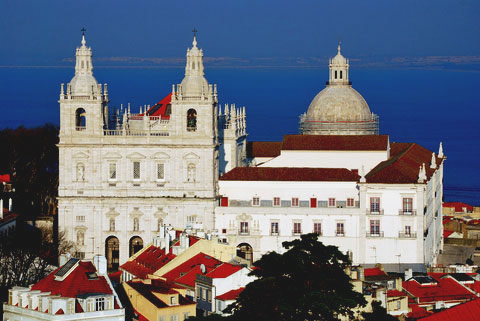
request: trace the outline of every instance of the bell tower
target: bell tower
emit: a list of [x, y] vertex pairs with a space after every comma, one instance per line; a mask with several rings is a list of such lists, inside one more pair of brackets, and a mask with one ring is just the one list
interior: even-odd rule
[[92, 52], [91, 48], [86, 46], [85, 29], [82, 29], [82, 35], [81, 46], [76, 48], [76, 54], [75, 75], [70, 82], [65, 87], [63, 83], [61, 85], [59, 101], [60, 107], [60, 142], [72, 141], [71, 139], [98, 136], [103, 135], [103, 131], [108, 123], [108, 93], [106, 83], [102, 91], [102, 85], [97, 83], [93, 75]]

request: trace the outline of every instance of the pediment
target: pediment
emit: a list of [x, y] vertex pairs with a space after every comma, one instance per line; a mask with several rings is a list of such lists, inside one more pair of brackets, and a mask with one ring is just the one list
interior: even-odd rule
[[129, 159], [145, 159], [146, 157], [146, 156], [137, 152], [135, 152], [130, 154], [126, 157]]
[[252, 216], [245, 213], [241, 213], [243, 214], [236, 216], [236, 219], [239, 221], [248, 221], [252, 220]]
[[78, 230], [82, 231], [86, 231], [88, 228], [84, 225], [78, 225], [77, 227], [76, 225], [74, 229], [78, 231]]
[[150, 157], [153, 159], [170, 159], [170, 156], [167, 154], [162, 152], [158, 152], [154, 154]]
[[121, 159], [122, 157], [123, 156], [118, 153], [112, 152], [108, 152], [110, 153], [105, 154], [104, 158], [107, 159]]
[[88, 159], [89, 157], [89, 155], [82, 152], [77, 152], [79, 153], [74, 154], [72, 158], [75, 159]]
[[200, 157], [194, 153], [189, 153], [185, 155], [184, 154], [183, 159], [196, 160], [200, 159]]

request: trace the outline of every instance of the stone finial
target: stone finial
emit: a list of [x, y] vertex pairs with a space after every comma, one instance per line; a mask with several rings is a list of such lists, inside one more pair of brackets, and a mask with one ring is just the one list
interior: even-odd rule
[[339, 55], [340, 53], [341, 55], [341, 41], [339, 41], [337, 49]]
[[432, 169], [436, 169], [437, 165], [436, 167], [436, 159], [435, 154], [436, 153], [432, 152], [432, 155], [430, 167]]
[[422, 183], [424, 182], [423, 178], [423, 174], [422, 167], [420, 164], [419, 168], [418, 179], [418, 183]]
[[104, 86], [104, 95], [107, 96], [108, 96], [108, 92], [107, 83], [105, 83]]
[[365, 173], [365, 169], [363, 165], [362, 166], [360, 172], [360, 177], [361, 175], [360, 181], [361, 183], [365, 183], [366, 181]]
[[60, 95], [62, 95], [63, 97], [64, 93], [64, 83], [61, 83], [61, 90]]
[[426, 172], [425, 163], [424, 163], [420, 166], [418, 182], [420, 183], [424, 183], [427, 179]]
[[225, 110], [224, 108], [225, 111], [224, 113], [227, 117], [229, 115], [228, 104], [225, 104]]
[[439, 158], [443, 158], [444, 156], [442, 142], [440, 142], [439, 147], [438, 156]]

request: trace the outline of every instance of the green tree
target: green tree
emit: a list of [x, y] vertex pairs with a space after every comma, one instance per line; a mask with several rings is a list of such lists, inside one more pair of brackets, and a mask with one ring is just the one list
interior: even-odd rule
[[364, 306], [366, 302], [362, 294], [354, 291], [349, 277], [344, 271], [351, 263], [349, 257], [341, 252], [334, 246], [327, 246], [318, 241], [318, 234], [305, 234], [299, 239], [281, 244], [287, 251], [282, 254], [271, 252], [264, 255], [255, 264], [255, 269], [250, 273], [258, 279], [248, 284], [235, 303], [227, 307], [234, 320], [297, 320], [301, 321], [308, 320], [339, 320], [340, 315], [353, 316], [353, 308]]

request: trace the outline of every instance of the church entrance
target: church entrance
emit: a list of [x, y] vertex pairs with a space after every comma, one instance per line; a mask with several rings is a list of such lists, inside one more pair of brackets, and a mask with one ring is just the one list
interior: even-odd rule
[[237, 256], [238, 256], [247, 260], [252, 264], [253, 262], [253, 248], [247, 243], [242, 243], [237, 246]]
[[111, 236], [106, 239], [105, 244], [105, 254], [107, 261], [107, 269], [110, 271], [117, 271], [119, 267], [119, 242], [118, 238], [114, 236]]
[[143, 242], [142, 238], [138, 237], [139, 236], [135, 236], [131, 238], [129, 242], [129, 255], [130, 257], [139, 251], [143, 248]]

